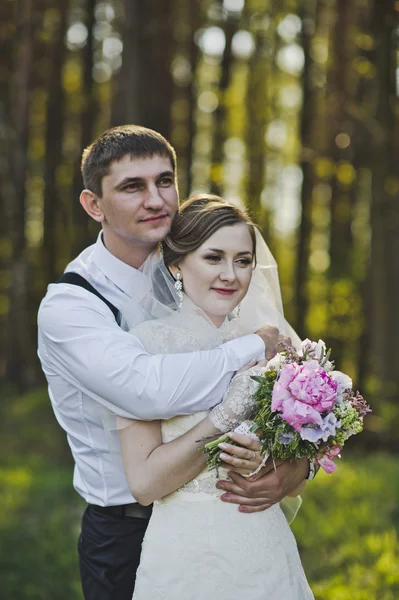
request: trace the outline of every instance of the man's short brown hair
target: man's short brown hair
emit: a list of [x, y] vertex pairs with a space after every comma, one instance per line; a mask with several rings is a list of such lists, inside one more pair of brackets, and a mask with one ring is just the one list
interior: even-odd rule
[[109, 172], [111, 164], [121, 160], [128, 154], [133, 160], [137, 158], [141, 159], [159, 155], [169, 158], [174, 172], [176, 171], [176, 154], [173, 147], [162, 135], [155, 131], [147, 128], [135, 125], [122, 125], [107, 130], [89, 146], [83, 151], [81, 165], [81, 169], [85, 188], [102, 198], [102, 180]]

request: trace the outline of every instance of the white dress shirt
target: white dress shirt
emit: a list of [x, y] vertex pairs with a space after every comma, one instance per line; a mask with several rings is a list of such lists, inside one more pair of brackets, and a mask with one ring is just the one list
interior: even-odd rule
[[[226, 343], [214, 350], [172, 355], [149, 355], [139, 340], [119, 327], [111, 311], [103, 301], [87, 290], [72, 284], [49, 284], [47, 293], [40, 306], [38, 318], [38, 354], [48, 382], [49, 394], [56, 418], [65, 431], [75, 461], [74, 487], [87, 502], [103, 506], [126, 504], [133, 501], [126, 481], [120, 456], [110, 451], [101, 416], [102, 406], [121, 416], [145, 420], [164, 419], [211, 408], [221, 400], [233, 373], [254, 358], [264, 354], [264, 343], [260, 337], [252, 334]], [[123, 308], [131, 299], [142, 273], [116, 258], [105, 247], [100, 233], [96, 243], [83, 251], [65, 270], [79, 273], [123, 313]]]

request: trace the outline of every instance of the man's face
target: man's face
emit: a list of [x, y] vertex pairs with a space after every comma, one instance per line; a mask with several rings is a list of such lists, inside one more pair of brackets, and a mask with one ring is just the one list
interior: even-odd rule
[[158, 155], [141, 159], [132, 159], [128, 154], [122, 160], [112, 163], [109, 174], [102, 179], [102, 197], [97, 200], [103, 214], [102, 224], [105, 236], [112, 236], [114, 243], [119, 242], [125, 246], [152, 248], [163, 239], [170, 229], [172, 221], [178, 209], [178, 194], [176, 178], [169, 158]]

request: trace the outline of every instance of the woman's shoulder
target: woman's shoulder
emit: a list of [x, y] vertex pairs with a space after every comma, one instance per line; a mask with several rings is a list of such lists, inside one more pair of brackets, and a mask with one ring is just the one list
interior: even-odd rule
[[[184, 329], [173, 313], [172, 315], [159, 319], [145, 321], [131, 329], [130, 333], [139, 339], [149, 353], [171, 353], [188, 351], [186, 349], [187, 342], [191, 342], [191, 337], [190, 332]], [[190, 350], [195, 349], [191, 347]]]
[[164, 319], [156, 319], [144, 321], [135, 326], [129, 330], [130, 335], [139, 336], [143, 332], [154, 331], [163, 327], [164, 325]]
[[176, 313], [172, 313], [157, 319], [146, 320], [133, 327], [129, 332], [134, 335], [143, 331], [156, 331], [161, 329], [170, 328], [176, 328], [179, 324]]
[[171, 322], [170, 317], [160, 319], [148, 320], [141, 323], [132, 328], [129, 332], [132, 335], [142, 340], [143, 336], [147, 336], [153, 334], [157, 334], [161, 332], [165, 332], [170, 330], [174, 326]]

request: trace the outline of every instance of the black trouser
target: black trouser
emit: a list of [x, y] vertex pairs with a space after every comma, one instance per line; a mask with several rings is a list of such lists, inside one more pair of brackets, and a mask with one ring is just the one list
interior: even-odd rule
[[115, 515], [105, 514], [90, 506], [85, 509], [82, 521], [82, 529], [78, 544], [79, 558], [82, 587], [85, 600], [131, 600], [133, 595], [136, 573], [139, 563], [143, 538], [150, 519], [124, 516], [124, 518]]

